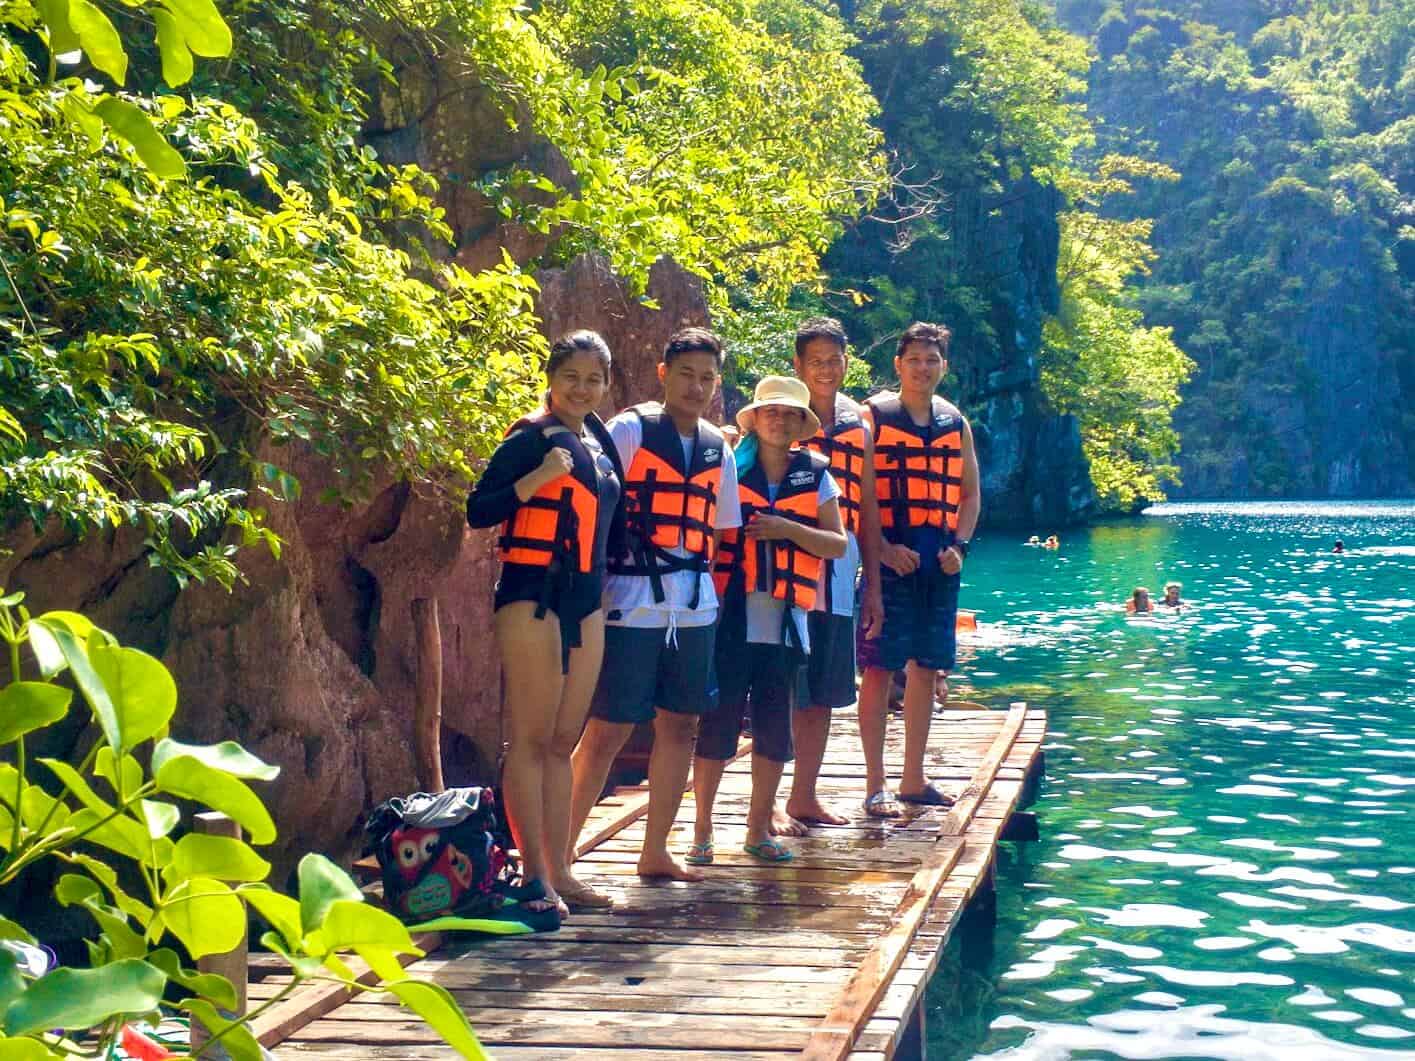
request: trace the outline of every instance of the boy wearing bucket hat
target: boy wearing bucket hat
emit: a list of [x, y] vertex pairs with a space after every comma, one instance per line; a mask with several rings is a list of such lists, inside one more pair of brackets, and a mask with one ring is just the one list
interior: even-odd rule
[[712, 809], [725, 765], [735, 752], [748, 703], [752, 714], [752, 787], [744, 850], [758, 859], [774, 863], [790, 861], [792, 854], [771, 835], [771, 820], [785, 763], [793, 757], [791, 717], [799, 668], [810, 650], [806, 613], [814, 606], [822, 559], [843, 557], [847, 543], [837, 499], [840, 495], [826, 459], [799, 444], [820, 430], [805, 384], [794, 378], [769, 375], [757, 384], [753, 402], [737, 414], [743, 437], [736, 450], [742, 528], [724, 532], [713, 575], [723, 602], [716, 641], [719, 707], [702, 718], [693, 770], [696, 808], [695, 839], [688, 860], [701, 866], [713, 860]]
[[940, 325], [918, 321], [901, 333], [894, 364], [901, 385], [898, 394], [877, 394], [868, 400], [873, 427], [876, 492], [882, 537], [879, 577], [885, 617], [879, 637], [859, 644], [864, 673], [859, 694], [860, 734], [866, 762], [866, 814], [889, 819], [902, 813], [885, 780], [884, 747], [889, 687], [893, 673], [909, 665], [904, 701], [905, 752], [898, 800], [919, 804], [948, 807], [954, 801], [926, 777], [923, 764], [933, 708], [935, 679], [954, 665], [957, 604], [961, 573], [980, 511], [979, 474], [970, 425], [957, 408], [934, 393], [946, 372], [950, 330]]

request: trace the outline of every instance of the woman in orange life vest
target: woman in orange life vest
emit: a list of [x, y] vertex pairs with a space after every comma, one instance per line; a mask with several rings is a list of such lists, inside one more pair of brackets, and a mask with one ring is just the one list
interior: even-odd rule
[[821, 428], [805, 384], [796, 378], [769, 376], [758, 382], [753, 402], [736, 417], [744, 435], [735, 452], [743, 528], [725, 532], [713, 572], [722, 604], [715, 650], [720, 704], [700, 722], [693, 774], [696, 809], [695, 839], [687, 861], [700, 866], [713, 861], [712, 808], [726, 763], [735, 753], [748, 700], [752, 711], [752, 790], [746, 828], [745, 852], [767, 862], [788, 862], [793, 854], [770, 835], [772, 815], [784, 766], [793, 756], [791, 718], [799, 671], [809, 647], [806, 613], [813, 607], [823, 558], [843, 557], [847, 543], [838, 501], [841, 492], [829, 473], [828, 459], [798, 445]]
[[601, 598], [606, 552], [624, 533], [620, 500], [623, 475], [615, 448], [595, 411], [608, 392], [611, 354], [600, 335], [582, 329], [553, 343], [546, 369], [548, 384], [545, 407], [515, 424], [493, 456], [467, 503], [468, 522], [474, 527], [504, 526], [500, 541], [501, 575], [496, 587], [494, 627], [503, 669], [509, 742], [503, 774], [503, 795], [528, 882], [539, 881], [547, 899], [564, 917], [570, 905], [587, 908], [611, 906], [612, 900], [574, 877], [567, 859], [571, 785], [570, 755], [581, 732], [602, 661], [604, 627]]

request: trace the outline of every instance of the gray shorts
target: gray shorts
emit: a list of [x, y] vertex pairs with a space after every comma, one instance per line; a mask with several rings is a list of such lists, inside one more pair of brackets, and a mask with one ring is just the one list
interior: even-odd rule
[[653, 720], [655, 708], [682, 714], [701, 715], [715, 708], [718, 702], [718, 686], [714, 662], [716, 624], [701, 627], [677, 628], [673, 643], [667, 641], [665, 628], [640, 628], [610, 625], [605, 628], [604, 658], [590, 710], [591, 717], [614, 723], [639, 723]]

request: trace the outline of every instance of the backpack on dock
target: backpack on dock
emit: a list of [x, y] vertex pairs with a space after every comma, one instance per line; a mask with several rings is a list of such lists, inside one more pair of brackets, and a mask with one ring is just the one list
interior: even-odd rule
[[445, 916], [492, 918], [506, 916], [505, 907], [521, 898], [514, 884], [518, 868], [509, 852], [509, 837], [492, 788], [453, 788], [438, 794], [418, 793], [385, 801], [373, 810], [365, 827], [369, 846], [377, 858], [383, 879], [385, 905], [404, 922], [417, 923]]

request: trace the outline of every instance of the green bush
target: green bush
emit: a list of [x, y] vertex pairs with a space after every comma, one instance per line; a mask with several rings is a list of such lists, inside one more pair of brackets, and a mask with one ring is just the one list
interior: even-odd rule
[[[166, 735], [177, 706], [177, 687], [161, 661], [117, 641], [78, 613], [59, 611], [31, 618], [17, 593], [0, 598], [0, 637], [7, 652], [12, 680], [0, 690], [0, 867], [0, 889], [40, 863], [56, 863], [63, 869], [53, 890], [57, 904], [84, 910], [94, 921], [87, 968], [60, 968], [35, 980], [21, 973], [14, 952], [0, 946], [0, 1056], [33, 1059], [103, 1055], [128, 1021], [154, 1016], [173, 992], [184, 996], [177, 1004], [237, 1061], [257, 1060], [261, 1054], [248, 1023], [311, 979], [389, 993], [423, 1018], [465, 1058], [485, 1056], [459, 1007], [444, 988], [406, 976], [398, 957], [420, 956], [405, 926], [389, 913], [368, 904], [348, 874], [321, 855], [307, 855], [298, 866], [299, 897], [287, 897], [264, 883], [272, 867], [253, 848], [274, 842], [277, 827], [250, 782], [271, 780], [279, 772], [231, 740], [207, 747], [181, 743]], [[245, 931], [247, 904], [270, 926], [260, 942], [288, 959], [294, 972], [289, 986], [236, 1022], [221, 1016], [237, 1005], [232, 983], [190, 967], [195, 959], [232, 950]], [[98, 735], [78, 766], [26, 753], [33, 735], [64, 722], [74, 707], [72, 691], [58, 680], [72, 681]], [[241, 825], [252, 841], [180, 832], [183, 801], [222, 812]], [[372, 986], [359, 985], [344, 956], [353, 952], [381, 978]], [[36, 942], [22, 924], [0, 918], [0, 939]], [[26, 647], [37, 679], [24, 678]]]

